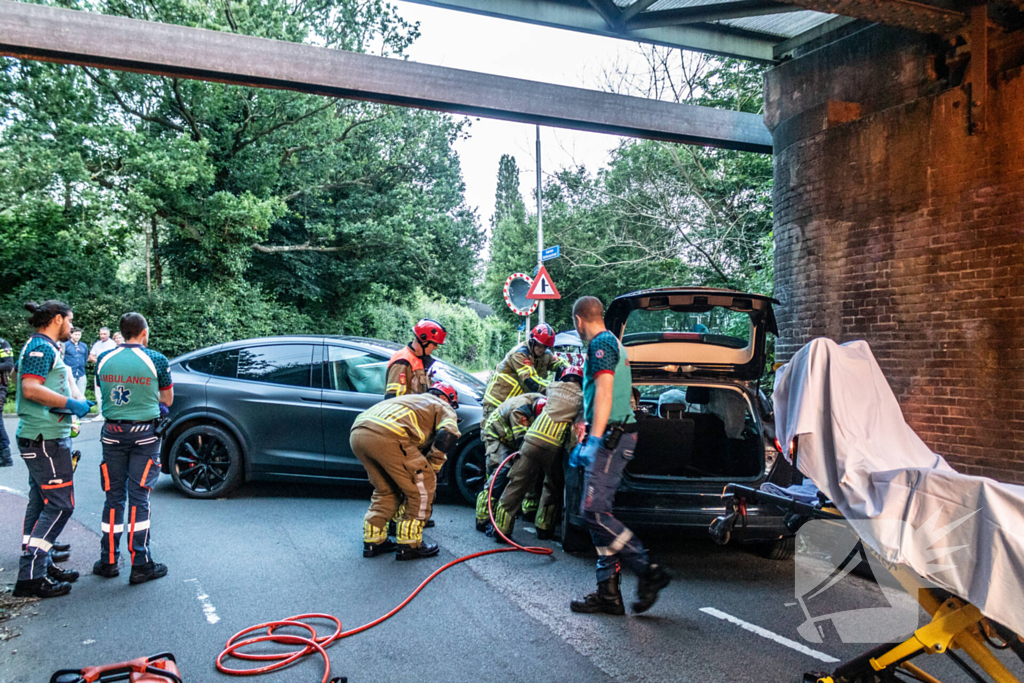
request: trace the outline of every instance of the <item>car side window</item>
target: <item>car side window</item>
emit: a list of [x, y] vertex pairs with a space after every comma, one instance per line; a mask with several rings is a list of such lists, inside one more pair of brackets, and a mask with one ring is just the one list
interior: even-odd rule
[[281, 344], [245, 348], [238, 351], [237, 370], [237, 379], [255, 381], [298, 387], [311, 387], [312, 361], [314, 346], [309, 344]]
[[326, 366], [327, 380], [326, 385], [329, 389], [362, 393], [384, 394], [386, 370], [388, 359], [356, 349], [330, 345], [328, 349], [328, 356]]
[[188, 361], [187, 366], [189, 370], [213, 376], [235, 378], [238, 364], [238, 349], [233, 349], [204, 355]]

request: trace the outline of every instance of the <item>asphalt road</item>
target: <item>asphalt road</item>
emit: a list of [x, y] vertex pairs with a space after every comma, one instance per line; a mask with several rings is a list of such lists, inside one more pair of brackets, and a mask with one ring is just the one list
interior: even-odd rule
[[[168, 476], [162, 476], [153, 493], [153, 552], [171, 570], [165, 579], [130, 587], [124, 567], [120, 579], [102, 579], [88, 573], [98, 554], [103, 495], [99, 483], [99, 423], [87, 423], [75, 444], [85, 454], [76, 476], [76, 512], [61, 538], [74, 544], [69, 565], [83, 574], [69, 596], [32, 604], [8, 626], [21, 634], [0, 644], [0, 683], [47, 681], [53, 670], [112, 662], [162, 651], [174, 652], [187, 683], [228, 680], [213, 668], [216, 656], [230, 635], [253, 624], [308, 612], [334, 613], [348, 629], [366, 623], [394, 607], [437, 567], [461, 555], [496, 546], [473, 528], [472, 509], [445, 495], [434, 510], [437, 527], [426, 534], [443, 548], [439, 558], [399, 564], [390, 556], [361, 558], [361, 522], [370, 491], [364, 486], [246, 485], [228, 500], [192, 501], [178, 494]], [[572, 615], [566, 603], [593, 586], [593, 558], [567, 555], [557, 545], [551, 558], [508, 553], [471, 560], [442, 574], [393, 620], [330, 647], [334, 673], [356, 681], [755, 681], [799, 681], [803, 671], [828, 669], [870, 647], [844, 642], [826, 628], [824, 643], [808, 643], [796, 632], [805, 617], [794, 596], [794, 563], [765, 560], [737, 547], [720, 548], [706, 541], [664, 538], [649, 532], [640, 534], [678, 578], [647, 615], [619, 617]], [[16, 576], [27, 473], [18, 457], [14, 468], [0, 470], [0, 584], [12, 584]], [[851, 577], [835, 590], [835, 610], [887, 604], [874, 584]], [[320, 681], [322, 663], [312, 659], [264, 679], [283, 683]], [[923, 663], [933, 673], [949, 673], [952, 665], [945, 660]], [[515, 538], [536, 541], [529, 527], [520, 525]], [[627, 576], [622, 589], [631, 598], [636, 580]]]

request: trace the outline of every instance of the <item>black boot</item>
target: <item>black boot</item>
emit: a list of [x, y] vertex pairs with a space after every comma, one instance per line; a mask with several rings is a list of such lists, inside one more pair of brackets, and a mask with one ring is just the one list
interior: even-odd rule
[[119, 576], [119, 568], [117, 563], [112, 564], [104, 563], [101, 559], [93, 565], [93, 574], [106, 578], [114, 578]]
[[491, 526], [489, 520], [476, 520], [475, 524], [476, 532], [487, 533]]
[[50, 554], [51, 561], [55, 563], [62, 563], [67, 561], [70, 557], [70, 551], [59, 551], [55, 549], [51, 549]]
[[46, 598], [62, 596], [70, 592], [72, 588], [71, 584], [66, 582], [58, 582], [48, 576], [31, 580], [18, 580], [15, 585], [12, 594], [13, 597], [31, 597]]
[[64, 570], [54, 565], [50, 565], [47, 569], [48, 576], [58, 582], [74, 583], [78, 579], [80, 575], [78, 571], [70, 570]]
[[631, 607], [634, 613], [642, 613], [648, 610], [656, 602], [659, 592], [669, 584], [672, 578], [668, 571], [656, 564], [650, 564], [645, 572], [639, 576], [637, 592], [637, 600], [632, 603]]
[[13, 459], [9, 448], [5, 448], [0, 451], [0, 467], [8, 467], [13, 466]]
[[397, 549], [396, 560], [401, 561], [412, 560], [436, 556], [439, 552], [438, 544], [422, 542], [420, 546], [415, 547], [401, 543], [397, 544]]
[[159, 579], [166, 575], [168, 570], [166, 565], [153, 562], [152, 560], [142, 565], [134, 566], [133, 565], [129, 579], [130, 584], [140, 584], [152, 580]]
[[573, 600], [570, 604], [571, 611], [579, 613], [601, 613], [613, 615], [624, 615], [625, 611], [619, 585], [621, 575], [617, 574], [612, 577], [597, 584], [597, 590], [578, 600]]
[[70, 552], [71, 547], [71, 543], [54, 543], [51, 548], [52, 551], [61, 552]]
[[536, 528], [536, 533], [538, 540], [550, 540], [554, 539], [555, 535], [553, 530], [542, 529], [540, 527]]
[[435, 526], [435, 521], [431, 518], [426, 521], [424, 525], [424, 528], [434, 528]]
[[397, 543], [390, 537], [385, 540], [376, 544], [364, 542], [363, 555], [364, 558], [370, 558], [397, 551]]

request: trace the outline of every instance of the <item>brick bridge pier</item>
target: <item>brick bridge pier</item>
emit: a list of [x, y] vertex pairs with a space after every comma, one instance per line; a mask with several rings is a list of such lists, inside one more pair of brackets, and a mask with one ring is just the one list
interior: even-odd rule
[[809, 339], [823, 335], [840, 342], [863, 339], [869, 342], [900, 402], [906, 419], [932, 449], [943, 455], [961, 472], [1024, 484], [1024, 32], [990, 34], [983, 68], [985, 89], [971, 83], [970, 47], [944, 44], [935, 39], [876, 24], [799, 55], [773, 69], [765, 79], [766, 122], [774, 137], [776, 295], [784, 304], [779, 310], [778, 358], [785, 361]]

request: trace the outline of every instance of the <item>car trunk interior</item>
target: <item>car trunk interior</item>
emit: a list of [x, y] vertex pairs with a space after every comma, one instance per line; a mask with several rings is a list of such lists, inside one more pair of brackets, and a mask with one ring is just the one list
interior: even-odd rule
[[642, 397], [638, 414], [638, 440], [634, 457], [627, 467], [627, 472], [634, 477], [664, 477], [694, 479], [753, 479], [763, 474], [764, 448], [758, 425], [743, 394], [733, 388], [706, 386], [667, 386], [637, 385]]

